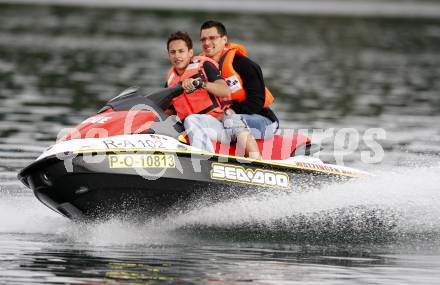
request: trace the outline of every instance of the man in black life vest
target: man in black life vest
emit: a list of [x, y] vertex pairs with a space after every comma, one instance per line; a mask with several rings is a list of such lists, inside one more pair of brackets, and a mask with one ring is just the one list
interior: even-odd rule
[[[269, 107], [272, 103], [274, 99], [271, 93], [265, 85], [262, 72], [260, 66], [247, 57], [247, 51], [243, 46], [228, 42], [226, 27], [222, 23], [215, 21], [207, 21], [201, 25], [200, 34], [200, 41], [203, 51], [201, 55], [207, 56], [219, 63], [219, 69], [222, 76], [226, 81], [231, 90], [231, 94], [228, 99], [228, 104], [224, 104], [226, 108], [225, 113], [228, 118], [224, 123], [225, 128], [230, 129], [234, 132], [239, 132], [243, 129], [249, 129], [254, 137], [258, 139], [266, 139], [271, 138], [278, 127], [278, 120], [275, 114]], [[258, 148], [252, 148], [260, 156]]]

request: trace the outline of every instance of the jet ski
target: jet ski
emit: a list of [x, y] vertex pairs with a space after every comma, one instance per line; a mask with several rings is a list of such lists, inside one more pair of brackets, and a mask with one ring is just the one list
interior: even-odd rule
[[215, 142], [215, 153], [204, 152], [190, 145], [182, 126], [174, 116], [168, 116], [163, 112], [172, 99], [182, 93], [181, 85], [177, 87], [143, 91], [139, 88], [129, 88], [106, 103], [103, 108], [71, 130], [54, 144], [46, 149], [37, 159], [18, 174], [18, 179], [33, 191], [38, 200], [51, 209], [73, 220], [89, 220], [102, 219], [122, 215], [159, 215], [171, 209], [188, 209], [194, 201], [203, 200], [213, 202], [241, 195], [252, 195], [261, 191], [281, 193], [296, 191], [325, 182], [342, 181], [355, 177], [366, 176], [366, 172], [342, 166], [327, 164], [309, 155], [315, 151], [311, 140], [306, 136], [280, 129], [272, 139], [258, 141], [263, 160], [254, 160], [243, 157], [232, 143], [228, 145]]

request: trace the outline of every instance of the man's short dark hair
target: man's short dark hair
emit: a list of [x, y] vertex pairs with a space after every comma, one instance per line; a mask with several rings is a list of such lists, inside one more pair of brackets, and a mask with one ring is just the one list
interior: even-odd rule
[[167, 50], [169, 50], [169, 46], [170, 42], [177, 40], [181, 40], [185, 42], [189, 50], [193, 48], [193, 44], [190, 36], [185, 32], [178, 31], [176, 32], [171, 34], [168, 39], [167, 44]]
[[214, 27], [216, 28], [220, 36], [226, 36], [227, 34], [227, 32], [225, 26], [220, 22], [212, 20], [207, 20], [209, 21], [205, 21], [201, 26], [200, 31]]

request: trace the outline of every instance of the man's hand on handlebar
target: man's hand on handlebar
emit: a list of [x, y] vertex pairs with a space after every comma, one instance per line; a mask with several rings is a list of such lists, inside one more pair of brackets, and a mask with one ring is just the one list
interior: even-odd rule
[[184, 89], [185, 93], [191, 93], [200, 88], [204, 88], [206, 83], [203, 77], [199, 77], [197, 78], [189, 78], [182, 81], [182, 88]]

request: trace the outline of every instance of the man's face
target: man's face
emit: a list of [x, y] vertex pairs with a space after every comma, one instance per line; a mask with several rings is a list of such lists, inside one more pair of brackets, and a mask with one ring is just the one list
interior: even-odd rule
[[183, 73], [190, 62], [192, 57], [193, 57], [193, 50], [188, 48], [187, 44], [182, 40], [174, 40], [169, 43], [168, 49], [168, 53], [171, 64], [175, 67], [178, 73]]
[[200, 39], [202, 49], [206, 56], [218, 61], [223, 50], [227, 42], [227, 37], [225, 36], [221, 36], [218, 32], [216, 27], [211, 27], [213, 28], [205, 29], [201, 30]]

